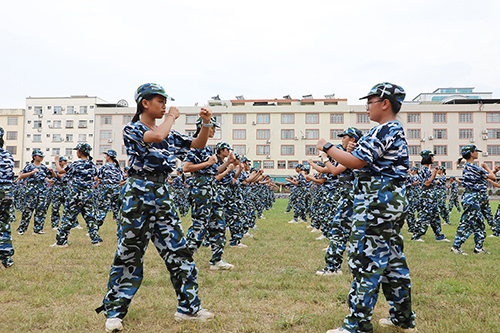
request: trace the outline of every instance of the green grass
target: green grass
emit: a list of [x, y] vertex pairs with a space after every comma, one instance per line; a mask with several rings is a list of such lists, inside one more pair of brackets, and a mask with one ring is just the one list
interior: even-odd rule
[[[124, 322], [126, 332], [323, 332], [341, 325], [348, 310], [346, 302], [351, 280], [346, 261], [343, 266], [344, 276], [320, 277], [314, 274], [316, 270], [324, 267], [324, 248], [328, 242], [315, 240], [318, 234], [309, 232], [305, 224], [288, 224], [292, 214], [283, 214], [288, 201], [279, 199], [273, 209], [264, 213], [267, 219], [257, 221], [258, 230], [252, 231], [257, 237], [243, 240], [249, 247], [245, 249], [226, 248], [224, 258], [235, 266], [234, 271], [219, 272], [209, 271], [210, 250], [202, 247], [195, 256], [202, 305], [217, 315], [216, 319], [208, 323], [176, 323], [173, 318], [176, 307], [176, 299], [167, 271], [152, 244], [146, 254], [144, 282], [132, 303]], [[15, 264], [12, 268], [0, 270], [0, 332], [104, 332], [105, 316], [95, 314], [94, 309], [101, 305], [116, 244], [116, 225], [109, 215], [100, 233], [104, 241], [101, 247], [92, 247], [85, 230], [71, 230], [69, 248], [49, 248], [55, 241], [55, 232], [46, 224], [46, 235], [32, 235], [32, 221], [28, 232], [21, 237], [14, 231]], [[404, 230], [406, 255], [411, 269], [413, 306], [417, 314], [417, 325], [421, 332], [500, 332], [500, 273], [499, 262], [500, 238], [486, 238], [485, 247], [492, 255], [472, 255], [474, 244], [472, 237], [461, 247], [469, 256], [461, 256], [450, 253], [451, 243], [436, 242], [430, 227], [422, 243], [410, 242], [408, 233]], [[388, 307], [381, 293], [374, 314], [374, 332], [398, 332], [380, 328], [376, 322], [387, 315]], [[453, 241], [460, 215], [455, 211], [451, 217], [453, 225], [443, 227], [445, 235]], [[190, 220], [184, 219], [183, 223], [186, 231]], [[495, 212], [498, 203], [492, 201], [492, 207]], [[17, 222], [12, 226], [14, 230], [19, 226]]]

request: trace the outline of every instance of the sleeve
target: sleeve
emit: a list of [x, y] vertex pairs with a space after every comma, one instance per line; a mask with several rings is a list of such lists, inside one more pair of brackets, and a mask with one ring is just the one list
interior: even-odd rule
[[123, 135], [124, 143], [126, 147], [128, 155], [145, 155], [149, 144], [145, 143], [143, 138], [144, 134], [144, 130], [142, 129], [134, 123], [128, 123], [123, 130]]
[[185, 135], [179, 133], [179, 132], [175, 131], [171, 131], [169, 135], [169, 143], [173, 145], [175, 148], [174, 152], [177, 158], [181, 159], [181, 160], [185, 158], [190, 149], [193, 139], [192, 137]]
[[32, 167], [31, 169], [32, 164], [31, 163], [27, 165], [21, 170], [21, 173], [27, 173], [32, 171]]
[[380, 127], [375, 127], [370, 133], [362, 137], [356, 146], [352, 154], [354, 156], [362, 160], [367, 162], [367, 166], [372, 166], [374, 162], [378, 159], [383, 155], [385, 151], [385, 147], [388, 146], [387, 141], [384, 145], [384, 142], [388, 140], [386, 136], [383, 132]]

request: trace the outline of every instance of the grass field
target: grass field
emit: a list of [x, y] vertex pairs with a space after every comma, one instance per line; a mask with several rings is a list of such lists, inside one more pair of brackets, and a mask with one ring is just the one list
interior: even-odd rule
[[[324, 277], [316, 276], [314, 271], [324, 267], [324, 248], [328, 242], [315, 240], [317, 233], [310, 233], [305, 224], [288, 224], [292, 214], [284, 214], [287, 201], [279, 198], [272, 210], [264, 212], [266, 219], [257, 221], [258, 230], [252, 231], [257, 237], [243, 240], [249, 247], [245, 249], [226, 248], [224, 258], [236, 267], [231, 271], [209, 271], [210, 250], [202, 247], [195, 256], [202, 306], [215, 313], [217, 319], [205, 324], [175, 322], [176, 300], [167, 270], [152, 244], [145, 257], [145, 278], [124, 320], [125, 332], [325, 332], [340, 325], [348, 310], [346, 302], [351, 279], [347, 265], [343, 264], [344, 276]], [[104, 332], [105, 316], [95, 314], [94, 309], [101, 305], [116, 244], [116, 225], [109, 213], [100, 235], [105, 240], [100, 247], [92, 247], [85, 230], [71, 230], [69, 248], [49, 248], [55, 241], [55, 232], [46, 224], [46, 235], [32, 235], [32, 221], [28, 233], [19, 237], [15, 231], [19, 222], [12, 226], [15, 251], [13, 268], [0, 270], [0, 332]], [[410, 237], [404, 229], [405, 251], [411, 269], [413, 306], [417, 314], [417, 328], [424, 333], [500, 332], [500, 238], [486, 238], [485, 246], [491, 255], [473, 255], [474, 240], [470, 238], [462, 248], [469, 256], [450, 254], [451, 243], [436, 242], [430, 227], [422, 243], [409, 241]], [[381, 293], [373, 318], [375, 332], [398, 332], [378, 326], [377, 321], [388, 314], [388, 306]], [[443, 227], [445, 235], [453, 241], [460, 215], [455, 211], [451, 218], [453, 225]], [[190, 220], [186, 218], [183, 222], [186, 231]], [[498, 203], [492, 201], [492, 207], [495, 212]]]

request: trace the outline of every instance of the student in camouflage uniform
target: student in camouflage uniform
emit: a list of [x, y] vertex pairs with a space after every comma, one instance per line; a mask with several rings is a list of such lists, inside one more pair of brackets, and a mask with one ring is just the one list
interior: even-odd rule
[[[55, 231], [58, 228], [60, 220], [60, 210], [61, 206], [64, 207], [64, 204], [69, 193], [67, 188], [68, 178], [64, 173], [62, 176], [57, 174], [54, 180], [54, 184], [52, 188], [52, 195], [51, 218], [51, 226]], [[60, 156], [59, 161], [60, 166], [63, 168], [67, 165], [67, 160], [64, 156]]]
[[71, 229], [76, 223], [78, 214], [81, 214], [86, 223], [89, 236], [93, 245], [98, 245], [102, 240], [98, 233], [98, 225], [96, 219], [93, 185], [97, 173], [97, 169], [90, 155], [91, 147], [88, 143], [80, 143], [73, 149], [77, 151], [78, 160], [63, 168], [59, 163], [59, 156], [55, 156], [55, 162], [58, 174], [67, 174], [69, 182], [68, 199], [64, 205], [61, 223], [57, 231], [56, 242], [50, 247], [67, 247], [69, 234]]
[[457, 177], [451, 175], [450, 180], [450, 197], [448, 207], [449, 212], [451, 213], [454, 206], [455, 206], [460, 214], [461, 210], [461, 207], [459, 202], [458, 193], [458, 187], [460, 182], [461, 184], [461, 181], [455, 178]]
[[446, 178], [446, 170], [444, 166], [440, 166], [437, 172], [437, 179], [435, 188], [437, 201], [438, 210], [439, 214], [444, 221], [443, 224], [446, 225], [450, 225], [449, 212], [446, 203], [447, 195], [447, 191], [448, 187], [446, 183], [447, 179]]
[[[209, 146], [206, 146], [202, 149], [191, 149], [186, 158], [183, 168], [184, 172], [191, 172], [193, 175], [193, 180], [190, 197], [191, 199], [191, 213], [192, 223], [186, 235], [187, 245], [193, 254], [196, 252], [201, 245], [206, 234], [208, 233], [208, 241], [211, 246], [212, 253], [212, 257], [209, 263], [212, 270], [228, 270], [235, 267], [222, 259], [224, 248], [226, 242], [225, 231], [226, 224], [223, 207], [216, 183], [215, 177], [218, 173], [217, 157]], [[218, 126], [213, 117], [210, 124], [202, 125], [202, 120], [200, 117], [197, 122], [197, 131], [194, 135], [195, 139], [203, 127], [209, 127], [209, 138], [213, 137]]]
[[412, 167], [406, 181], [406, 196], [407, 206], [406, 221], [408, 226], [408, 230], [410, 233], [414, 233], [416, 222], [415, 214], [419, 203], [419, 189], [420, 179], [418, 175], [418, 170], [416, 167]]
[[[185, 240], [181, 222], [177, 214], [172, 194], [164, 182], [176, 166], [176, 158], [183, 160], [191, 148], [200, 149], [204, 148], [208, 138], [209, 128], [203, 126], [196, 140], [172, 129], [173, 124], [180, 114], [178, 109], [172, 106], [166, 114], [166, 102], [169, 97], [160, 85], [148, 83], [139, 87], [136, 92], [137, 112], [131, 122], [124, 127], [123, 134], [130, 167], [128, 180], [121, 191], [122, 204], [118, 218], [118, 243], [108, 282], [108, 289], [102, 306], [95, 311], [105, 311], [107, 331], [116, 332], [123, 329], [122, 320], [127, 313], [129, 306], [143, 279], [143, 266], [144, 254], [151, 239], [165, 263], [178, 299], [177, 311], [173, 317], [177, 320], [195, 320], [206, 321], [214, 318], [213, 314], [201, 308], [201, 304], [198, 294], [197, 271], [192, 255]], [[204, 124], [210, 125], [211, 110], [202, 108], [200, 113]], [[155, 120], [164, 118], [163, 124], [155, 126]]]
[[10, 228], [11, 218], [10, 211], [13, 204], [13, 200], [12, 185], [14, 177], [13, 168], [14, 170], [14, 159], [10, 152], [4, 149], [4, 129], [0, 127], [0, 258], [1, 264], [5, 267], [11, 267], [14, 263], [11, 257], [14, 255], [14, 249], [12, 244], [11, 227]]
[[462, 157], [458, 160], [457, 165], [463, 159], [467, 160], [463, 170], [463, 180], [464, 192], [462, 198], [462, 202], [463, 212], [457, 230], [454, 242], [451, 250], [453, 253], [465, 255], [467, 254], [460, 249], [462, 245], [473, 232], [475, 244], [474, 253], [490, 254], [482, 247], [486, 236], [485, 227], [481, 205], [485, 200], [489, 200], [487, 193], [487, 179], [492, 180], [496, 180], [495, 173], [499, 171], [499, 167], [491, 171], [486, 163], [482, 163], [482, 168], [473, 164], [474, 160], [478, 159], [478, 153], [482, 150], [478, 150], [475, 145], [468, 145], [461, 148]]
[[380, 123], [358, 141], [357, 145], [350, 143], [346, 152], [334, 148], [332, 144], [321, 138], [317, 145], [318, 149], [322, 149], [341, 164], [355, 170], [355, 178], [353, 186], [354, 196], [354, 205], [352, 230], [349, 240], [349, 266], [353, 275], [353, 281], [349, 295], [350, 313], [345, 319], [342, 327], [328, 332], [373, 332], [371, 321], [380, 285], [390, 306], [390, 318], [378, 321], [383, 326], [397, 326], [409, 332], [415, 332], [415, 314], [412, 310], [410, 274], [403, 251], [403, 238], [401, 232], [405, 215], [405, 182], [409, 166], [408, 147], [404, 131], [400, 122], [396, 120], [396, 115], [400, 108], [406, 92], [400, 87], [386, 82], [374, 86], [368, 95], [362, 98], [368, 98], [367, 109], [370, 120]]
[[175, 193], [174, 200], [176, 206], [179, 210], [179, 214], [183, 217], [186, 216], [189, 211], [189, 198], [187, 188], [185, 183], [186, 177], [183, 172], [183, 169], [180, 167], [176, 169], [177, 177], [173, 178], [172, 187]]
[[120, 190], [120, 184], [124, 178], [123, 172], [116, 158], [117, 152], [111, 149], [104, 153], [106, 163], [100, 167], [97, 173], [98, 185], [97, 185], [96, 212], [96, 218], [99, 228], [103, 224], [108, 211], [111, 210], [113, 214], [113, 218], [116, 219], [119, 211], [121, 202], [119, 198]]
[[419, 218], [416, 223], [413, 235], [411, 240], [423, 242], [424, 240], [420, 238], [425, 234], [430, 224], [437, 241], [449, 242], [442, 232], [437, 199], [435, 188], [436, 184], [436, 175], [439, 168], [437, 167], [431, 171], [430, 167], [434, 160], [434, 154], [429, 150], [423, 150], [420, 154], [422, 157], [422, 166], [419, 173], [420, 181], [422, 185], [420, 200], [420, 210], [418, 213]]
[[19, 235], [23, 235], [27, 229], [33, 212], [35, 213], [33, 230], [35, 234], [46, 234], [43, 230], [47, 211], [47, 204], [48, 197], [47, 195], [49, 182], [54, 182], [48, 178], [55, 176], [54, 171], [43, 164], [44, 155], [41, 150], [34, 150], [32, 153], [32, 162], [27, 165], [20, 173], [19, 178], [26, 180], [25, 200], [25, 207], [22, 215], [21, 222], [17, 230]]

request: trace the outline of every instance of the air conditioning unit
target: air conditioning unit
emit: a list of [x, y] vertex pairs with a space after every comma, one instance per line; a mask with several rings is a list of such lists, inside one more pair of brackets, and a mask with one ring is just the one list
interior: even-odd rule
[[482, 155], [486, 157], [489, 155], [488, 152], [483, 152]]
[[65, 107], [61, 107], [61, 110], [64, 111], [65, 111]]
[[46, 151], [50, 151], [50, 148], [46, 148]]
[[270, 144], [271, 142], [272, 141], [268, 140], [267, 139], [266, 144]]
[[256, 125], [256, 121], [252, 121], [252, 125]]
[[59, 141], [63, 142], [61, 141], [64, 141], [64, 138], [60, 137], [59, 140]]
[[37, 128], [38, 132], [41, 132], [42, 130], [42, 128]]
[[54, 125], [50, 124], [49, 123], [48, 128], [52, 128], [53, 126]]
[[107, 141], [108, 143], [112, 143], [113, 141], [113, 139], [108, 139]]
[[272, 157], [270, 155], [266, 155], [266, 158], [269, 159]]
[[471, 138], [470, 141], [472, 143], [476, 142], [475, 141], [475, 139]]
[[39, 119], [40, 118], [43, 118], [43, 114], [38, 114]]
[[301, 136], [302, 141], [303, 139], [307, 139], [306, 138], [305, 136]]
[[425, 142], [425, 138], [421, 138], [420, 141], [421, 142]]
[[482, 139], [485, 140], [489, 139], [488, 138], [488, 135], [482, 135]]
[[482, 130], [481, 133], [484, 134], [488, 134], [488, 130]]
[[294, 140], [298, 140], [299, 139], [297, 135], [296, 137], [295, 135]]
[[71, 155], [66, 157], [68, 158], [66, 159], [72, 160], [73, 156]]
[[435, 138], [433, 136], [429, 136], [429, 140], [433, 140]]

